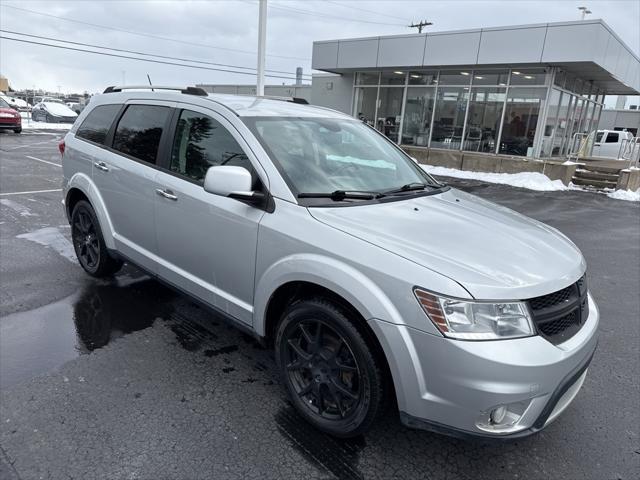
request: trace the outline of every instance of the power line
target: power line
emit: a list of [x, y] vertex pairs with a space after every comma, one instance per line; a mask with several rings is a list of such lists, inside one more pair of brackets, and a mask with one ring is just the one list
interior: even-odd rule
[[[255, 76], [255, 73], [218, 68], [184, 64], [144, 58], [133, 57], [105, 52], [101, 52], [76, 48], [67, 46], [59, 45], [9, 37], [0, 34], [0, 39], [2, 39], [30, 44], [80, 52], [119, 58], [134, 60], [145, 62], [183, 67], [204, 70], [224, 72], [245, 75]], [[292, 80], [296, 79], [293, 77], [289, 77], [267, 74], [266, 77]]]
[[[142, 52], [115, 48], [92, 44], [77, 42], [50, 37], [42, 36], [7, 30], [0, 29], [0, 32], [8, 33], [14, 35], [19, 35], [44, 40], [48, 40], [86, 47], [96, 48], [138, 55], [147, 56], [180, 61], [231, 68], [246, 69], [251, 70], [255, 73], [256, 68], [233, 65], [210, 62], [185, 58], [166, 56]], [[292, 72], [281, 71], [277, 70], [266, 70], [267, 72], [276, 73], [280, 73], [288, 75], [292, 75]], [[302, 74], [310, 77], [310, 74]]]
[[[116, 31], [125, 33], [135, 35], [178, 43], [194, 46], [223, 50], [239, 53], [256, 55], [255, 51], [242, 50], [216, 46], [185, 41], [141, 32], [137, 32], [129, 30], [97, 24], [41, 12], [3, 4], [0, 4], [0, 7], [21, 11], [43, 16], [62, 20], [104, 29]], [[303, 60], [310, 60], [309, 58], [303, 57], [287, 56], [283, 55], [267, 54], [269, 57], [290, 59]]]
[[363, 23], [370, 24], [392, 26], [400, 26], [404, 27], [407, 25], [395, 23], [389, 23], [372, 21], [362, 20], [331, 15], [321, 13], [312, 11], [278, 5], [269, 4], [269, 9], [275, 9], [290, 12], [297, 13], [303, 15], [312, 16], [320, 18], [324, 18], [341, 20], [347, 22]]
[[329, 0], [323, 0], [324, 3], [330, 3], [345, 8], [349, 8], [361, 12], [366, 12], [368, 13], [395, 19], [400, 20], [407, 23], [407, 19], [405, 18], [394, 16], [387, 13], [379, 12], [371, 10], [361, 8], [360, 6], [356, 7], [335, 1]]

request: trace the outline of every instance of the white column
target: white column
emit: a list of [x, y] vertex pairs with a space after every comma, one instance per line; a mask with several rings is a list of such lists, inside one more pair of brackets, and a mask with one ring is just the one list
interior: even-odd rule
[[259, 97], [264, 95], [264, 79], [265, 67], [266, 45], [266, 31], [267, 9], [267, 0], [259, 0], [259, 18], [258, 41], [257, 79], [257, 84], [256, 93]]

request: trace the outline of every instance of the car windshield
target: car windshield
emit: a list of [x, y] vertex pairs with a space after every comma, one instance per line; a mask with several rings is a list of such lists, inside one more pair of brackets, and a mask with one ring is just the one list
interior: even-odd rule
[[2, 98], [0, 98], [0, 108], [11, 108], [10, 104]]
[[383, 193], [398, 190], [412, 192], [428, 187], [438, 187], [442, 186], [376, 131], [359, 121], [335, 118], [273, 117], [244, 117], [244, 121], [265, 148], [295, 194], [342, 192], [358, 192]]

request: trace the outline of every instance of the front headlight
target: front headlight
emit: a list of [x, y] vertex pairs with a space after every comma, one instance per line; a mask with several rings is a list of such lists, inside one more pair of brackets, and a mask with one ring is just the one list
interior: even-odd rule
[[535, 331], [527, 305], [523, 302], [502, 302], [498, 303], [470, 301], [439, 296], [416, 287], [413, 293], [427, 315], [442, 334], [450, 338], [464, 340], [491, 340], [521, 338], [534, 335]]

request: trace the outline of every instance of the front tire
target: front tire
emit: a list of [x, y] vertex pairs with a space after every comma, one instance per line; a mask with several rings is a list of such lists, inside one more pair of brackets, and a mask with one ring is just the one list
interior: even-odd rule
[[13, 130], [15, 132], [13, 133], [20, 134], [22, 132], [22, 128], [17, 128]]
[[71, 218], [71, 226], [73, 245], [79, 262], [83, 269], [90, 275], [98, 278], [110, 276], [117, 272], [122, 266], [123, 262], [112, 257], [107, 250], [95, 211], [89, 202], [81, 200], [74, 207]]
[[383, 411], [385, 395], [384, 375], [372, 350], [356, 327], [349, 319], [345, 310], [324, 298], [314, 298], [294, 302], [285, 310], [278, 328], [275, 345], [276, 356], [283, 381], [297, 411], [310, 423], [320, 430], [337, 437], [348, 438], [365, 433]]

